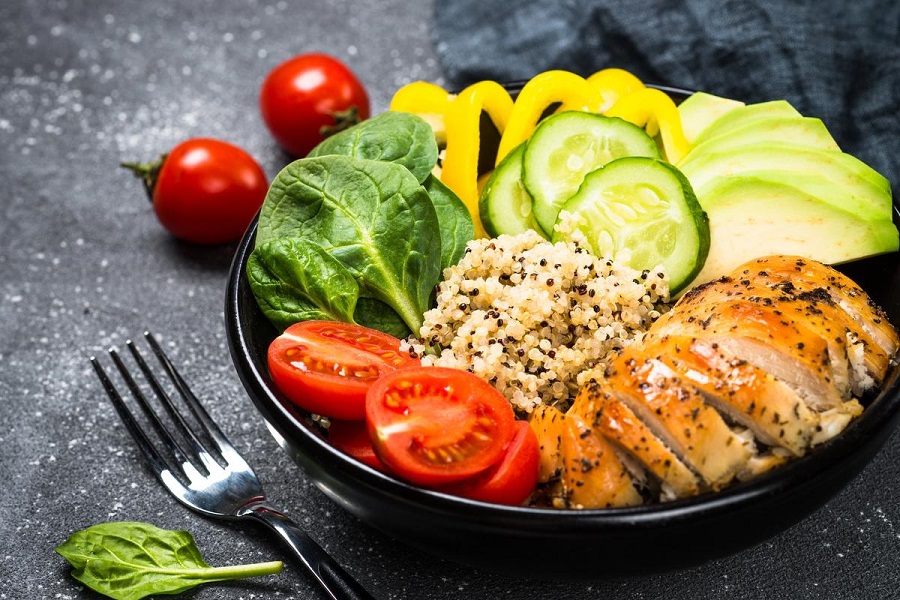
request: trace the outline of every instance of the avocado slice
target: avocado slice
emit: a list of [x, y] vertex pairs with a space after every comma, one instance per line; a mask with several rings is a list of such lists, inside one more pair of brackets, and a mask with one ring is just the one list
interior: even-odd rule
[[689, 180], [696, 191], [701, 204], [706, 207], [707, 195], [703, 190], [714, 177], [726, 177], [754, 171], [782, 171], [787, 176], [798, 175], [816, 175], [833, 184], [841, 187], [861, 199], [868, 199], [878, 214], [889, 214], [891, 209], [891, 190], [889, 181], [863, 162], [848, 154], [837, 151], [816, 149], [785, 143], [772, 143], [755, 144], [714, 153], [701, 153], [679, 164], [679, 168]]
[[693, 145], [702, 132], [710, 125], [725, 114], [736, 108], [744, 106], [743, 102], [702, 92], [696, 92], [683, 101], [678, 107], [682, 123], [683, 132], [687, 141]]
[[694, 285], [722, 276], [748, 260], [770, 254], [802, 255], [828, 264], [839, 263], [898, 250], [898, 230], [890, 219], [866, 220], [828, 204], [791, 186], [768, 181], [735, 178], [721, 182], [710, 193], [704, 206], [710, 221], [710, 250], [703, 269], [690, 285]]
[[799, 117], [803, 116], [789, 103], [785, 99], [747, 105], [730, 110], [724, 115], [717, 119], [698, 136], [694, 143], [699, 144], [707, 140], [751, 123], [760, 119], [774, 117]]
[[788, 141], [792, 144], [814, 148], [839, 151], [839, 147], [824, 124], [820, 119], [808, 117], [776, 117], [761, 118], [730, 130], [725, 133], [709, 138], [694, 147], [682, 161], [686, 160], [693, 154], [719, 152], [756, 143]]
[[717, 201], [719, 189], [740, 182], [747, 185], [755, 185], [759, 183], [770, 183], [794, 188], [838, 209], [848, 212], [864, 220], [890, 220], [892, 216], [892, 203], [891, 194], [880, 192], [876, 194], [869, 190], [837, 185], [817, 174], [807, 173], [797, 173], [773, 169], [769, 170], [748, 170], [734, 175], [713, 177], [700, 189], [695, 189], [695, 193], [701, 198], [702, 205], [705, 209]]

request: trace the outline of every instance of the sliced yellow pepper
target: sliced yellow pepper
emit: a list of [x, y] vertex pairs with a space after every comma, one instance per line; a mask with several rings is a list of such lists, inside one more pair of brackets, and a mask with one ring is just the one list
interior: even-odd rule
[[669, 96], [660, 90], [649, 88], [645, 88], [631, 93], [620, 99], [606, 112], [607, 116], [619, 117], [634, 124], [645, 128], [649, 135], [654, 136], [659, 133], [661, 137], [664, 151], [668, 161], [674, 164], [678, 163], [689, 150], [691, 146], [684, 136], [680, 115], [674, 102]]
[[508, 92], [498, 83], [491, 81], [482, 81], [467, 87], [450, 102], [445, 114], [447, 138], [446, 148], [441, 170], [441, 180], [458, 195], [468, 208], [475, 226], [475, 238], [487, 237], [479, 216], [478, 166], [481, 141], [480, 136], [480, 125], [481, 113], [485, 112], [502, 135], [507, 127], [509, 117], [513, 109], [513, 102]]
[[517, 97], [509, 118], [509, 122], [500, 140], [496, 164], [520, 144], [529, 138], [541, 117], [548, 107], [556, 103], [561, 103], [557, 111], [574, 110], [598, 112], [603, 103], [603, 97], [598, 89], [576, 74], [566, 71], [554, 70], [539, 74], [526, 83]]
[[605, 113], [620, 99], [645, 87], [641, 80], [626, 70], [615, 68], [608, 68], [599, 71], [588, 77], [586, 81], [597, 89], [603, 98], [603, 103], [598, 112]]
[[401, 87], [394, 95], [389, 106], [390, 110], [413, 113], [427, 121], [434, 132], [437, 143], [442, 147], [446, 142], [446, 131], [445, 114], [453, 96], [439, 86], [425, 81], [416, 81]]

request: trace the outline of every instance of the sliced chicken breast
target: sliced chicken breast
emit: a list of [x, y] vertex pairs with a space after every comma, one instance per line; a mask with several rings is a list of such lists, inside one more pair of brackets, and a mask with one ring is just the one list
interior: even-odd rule
[[612, 396], [605, 388], [603, 382], [594, 381], [583, 387], [567, 414], [576, 414], [622, 451], [630, 455], [660, 483], [661, 499], [670, 500], [695, 495], [700, 489], [700, 482], [697, 477], [672, 450], [667, 447], [627, 406]]
[[890, 363], [890, 355], [871, 337], [863, 326], [835, 302], [829, 293], [822, 286], [803, 290], [788, 280], [767, 277], [767, 271], [763, 270], [754, 273], [746, 269], [740, 277], [726, 276], [692, 289], [679, 300], [675, 307], [725, 302], [739, 299], [777, 310], [799, 319], [811, 330], [824, 339], [828, 345], [834, 376], [840, 386], [844, 377], [849, 377], [850, 388], [854, 394], [861, 394], [883, 380]]
[[802, 293], [809, 293], [821, 288], [825, 290], [836, 305], [845, 310], [866, 332], [887, 356], [894, 356], [900, 348], [900, 335], [889, 321], [887, 316], [857, 284], [840, 272], [821, 263], [803, 257], [774, 255], [760, 258], [742, 265], [740, 273], [761, 277], [772, 283], [789, 282]]
[[736, 435], [713, 408], [707, 405], [697, 389], [684, 381], [664, 363], [656, 359], [641, 345], [627, 347], [606, 369], [604, 384], [612, 396], [628, 408], [669, 448], [677, 455], [714, 490], [726, 485], [750, 458], [754, 451], [752, 444]]
[[744, 360], [769, 373], [791, 387], [815, 410], [825, 410], [839, 406], [850, 394], [849, 381], [836, 379], [826, 340], [812, 331], [801, 320], [772, 307], [767, 307], [738, 299], [721, 303], [686, 305], [662, 316], [644, 338], [651, 339], [667, 335], [694, 337], [718, 346], [725, 353]]
[[647, 342], [645, 349], [654, 358], [664, 363], [682, 378], [700, 390], [705, 401], [725, 415], [727, 419], [750, 429], [759, 441], [767, 445], [785, 448], [798, 457], [803, 455], [810, 446], [820, 424], [818, 413], [810, 409], [795, 391], [771, 375], [744, 360], [725, 353], [718, 345], [701, 338], [664, 336]]
[[565, 416], [566, 427], [563, 433], [561, 447], [563, 462], [563, 482], [569, 506], [573, 508], [607, 508], [639, 505], [643, 503], [643, 498], [634, 485], [633, 474], [617, 454], [616, 448], [584, 421], [580, 416], [573, 414]]

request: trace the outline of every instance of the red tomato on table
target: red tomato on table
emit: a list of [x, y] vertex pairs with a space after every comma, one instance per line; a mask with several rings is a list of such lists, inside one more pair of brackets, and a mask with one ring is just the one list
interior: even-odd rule
[[362, 420], [365, 416], [365, 399], [368, 388], [382, 375], [398, 369], [419, 365], [419, 361], [400, 350], [400, 340], [384, 333], [354, 324], [328, 321], [306, 321], [290, 326], [270, 344], [267, 355], [269, 372], [277, 388], [294, 403], [312, 413], [337, 419]]
[[369, 117], [369, 100], [364, 86], [348, 67], [335, 58], [324, 54], [312, 53], [297, 56], [279, 65], [267, 76], [262, 85], [259, 102], [263, 120], [278, 143], [289, 153], [296, 157], [303, 157], [329, 134], [354, 124]]
[[186, 241], [201, 244], [218, 244], [235, 240], [242, 235], [263, 203], [268, 189], [268, 183], [265, 173], [258, 163], [245, 150], [226, 142], [209, 138], [196, 138], [180, 143], [158, 161], [146, 164], [122, 163], [143, 180], [160, 223], [174, 236]]
[[370, 436], [376, 453], [389, 470], [403, 478], [420, 485], [439, 485], [468, 478], [485, 471], [501, 459], [514, 434], [515, 420], [513, 411], [507, 400], [486, 381], [466, 371], [436, 367], [420, 367], [395, 371], [380, 378], [369, 389], [366, 401], [366, 416]]
[[333, 420], [328, 429], [328, 441], [334, 446], [346, 454], [375, 469], [385, 471], [385, 467], [375, 453], [364, 421], [353, 421]]

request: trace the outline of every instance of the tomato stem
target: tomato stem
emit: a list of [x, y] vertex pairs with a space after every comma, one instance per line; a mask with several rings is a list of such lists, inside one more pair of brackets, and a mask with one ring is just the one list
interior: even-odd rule
[[359, 123], [362, 120], [359, 115], [359, 112], [356, 106], [352, 106], [345, 111], [335, 111], [330, 114], [335, 120], [335, 124], [322, 126], [318, 132], [324, 137], [328, 137]]
[[142, 181], [149, 200], [153, 202], [153, 194], [158, 177], [167, 155], [163, 154], [155, 161], [147, 163], [127, 162], [120, 163], [120, 166], [129, 170], [138, 178]]

